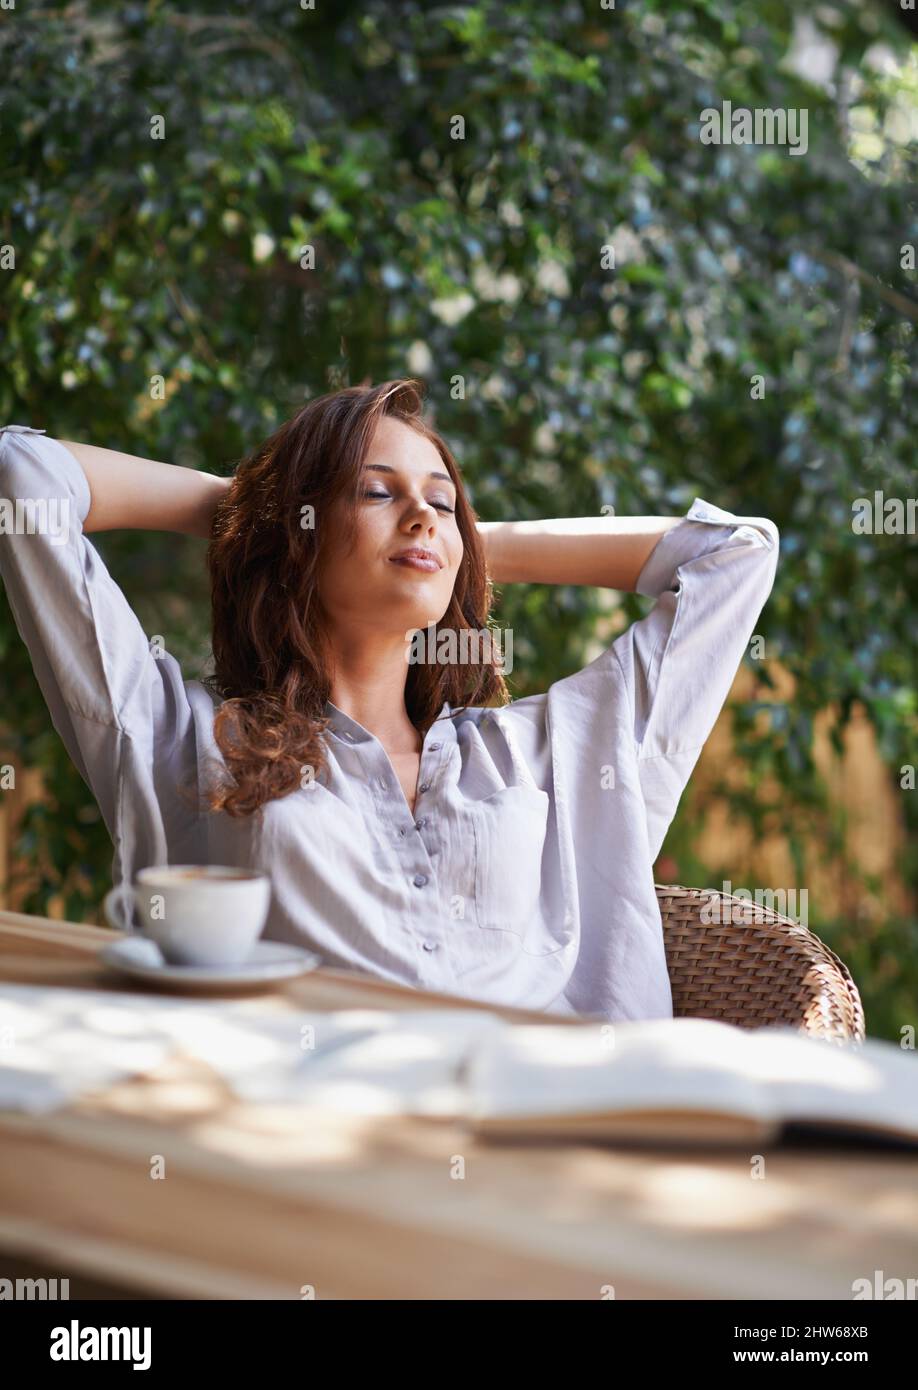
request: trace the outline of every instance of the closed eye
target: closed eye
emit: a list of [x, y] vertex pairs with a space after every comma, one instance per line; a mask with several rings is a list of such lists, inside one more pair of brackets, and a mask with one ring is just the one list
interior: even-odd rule
[[[389, 497], [389, 494], [375, 491], [367, 491], [362, 495], [366, 498], [379, 498], [385, 500]], [[455, 509], [446, 504], [436, 502], [431, 504], [437, 509], [449, 513], [453, 513]]]

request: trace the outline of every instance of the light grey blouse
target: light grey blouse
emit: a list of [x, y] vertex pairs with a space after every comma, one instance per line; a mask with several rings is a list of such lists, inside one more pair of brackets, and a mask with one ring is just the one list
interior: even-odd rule
[[696, 497], [681, 523], [664, 533], [641, 571], [636, 590], [657, 602], [583, 670], [502, 708], [444, 709], [424, 739], [414, 816], [382, 744], [362, 726], [329, 702], [329, 779], [266, 804], [262, 821], [196, 812], [177, 796], [176, 786], [223, 763], [213, 736], [214, 698], [198, 680], [185, 680], [174, 656], [152, 649], [135, 615], [81, 527], [92, 501], [85, 473], [67, 447], [26, 425], [0, 429], [0, 575], [56, 729], [99, 804], [114, 845], [113, 881], [129, 881], [144, 866], [166, 862], [253, 866], [270, 873], [273, 890], [265, 937], [304, 945], [332, 965], [411, 986], [557, 1014], [587, 1014], [613, 1021], [673, 1015], [653, 867], [689, 776], [719, 713], [773, 583], [779, 550], [778, 528], [766, 518], [736, 516]]

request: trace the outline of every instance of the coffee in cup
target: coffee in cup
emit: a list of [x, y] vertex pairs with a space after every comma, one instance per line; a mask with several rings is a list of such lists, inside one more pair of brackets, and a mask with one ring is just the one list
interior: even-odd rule
[[[257, 870], [217, 865], [166, 865], [144, 868], [137, 873], [133, 887], [127, 883], [116, 886], [106, 896], [102, 908], [110, 924], [120, 930], [133, 930], [131, 915], [135, 904], [142, 923], [140, 933], [155, 941], [168, 963], [195, 966], [228, 966], [242, 963], [251, 953], [263, 929], [269, 909], [271, 888], [269, 876]], [[127, 920], [119, 919], [118, 906], [128, 903]]]

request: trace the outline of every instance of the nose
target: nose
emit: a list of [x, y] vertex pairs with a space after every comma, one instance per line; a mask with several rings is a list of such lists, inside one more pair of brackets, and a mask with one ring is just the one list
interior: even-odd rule
[[410, 528], [418, 524], [426, 527], [428, 531], [435, 531], [438, 518], [438, 511], [422, 497], [413, 500], [413, 505], [407, 510], [407, 517]]

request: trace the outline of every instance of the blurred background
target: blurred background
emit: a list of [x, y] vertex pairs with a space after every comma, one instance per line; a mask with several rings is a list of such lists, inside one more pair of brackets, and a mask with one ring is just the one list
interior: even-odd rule
[[[655, 869], [658, 883], [807, 892], [808, 923], [849, 965], [865, 1002], [868, 1034], [895, 1039], [917, 1018], [918, 982], [915, 597], [918, 587], [914, 533], [856, 534], [854, 500], [914, 494], [918, 71], [914, 10], [878, 0], [817, 6], [711, 0], [674, 6], [642, 0], [439, 4], [263, 0], [231, 15], [218, 6], [52, 4], [1, 11], [0, 423], [28, 423], [52, 434], [223, 474], [308, 398], [349, 383], [415, 374], [426, 383], [431, 417], [456, 453], [481, 519], [685, 511], [696, 495], [734, 512], [772, 517], [783, 535], [777, 581], [727, 706], [701, 758]], [[56, 736], [2, 592], [0, 596], [0, 907], [98, 923], [113, 850], [96, 804]], [[193, 679], [208, 670], [209, 603], [202, 541], [133, 531], [91, 537], [152, 638], [159, 636]], [[650, 604], [645, 598], [576, 588], [506, 587], [494, 617], [514, 629], [513, 697], [536, 692], [584, 665]], [[807, 112], [805, 146], [703, 143], [703, 111], [742, 108]]]

